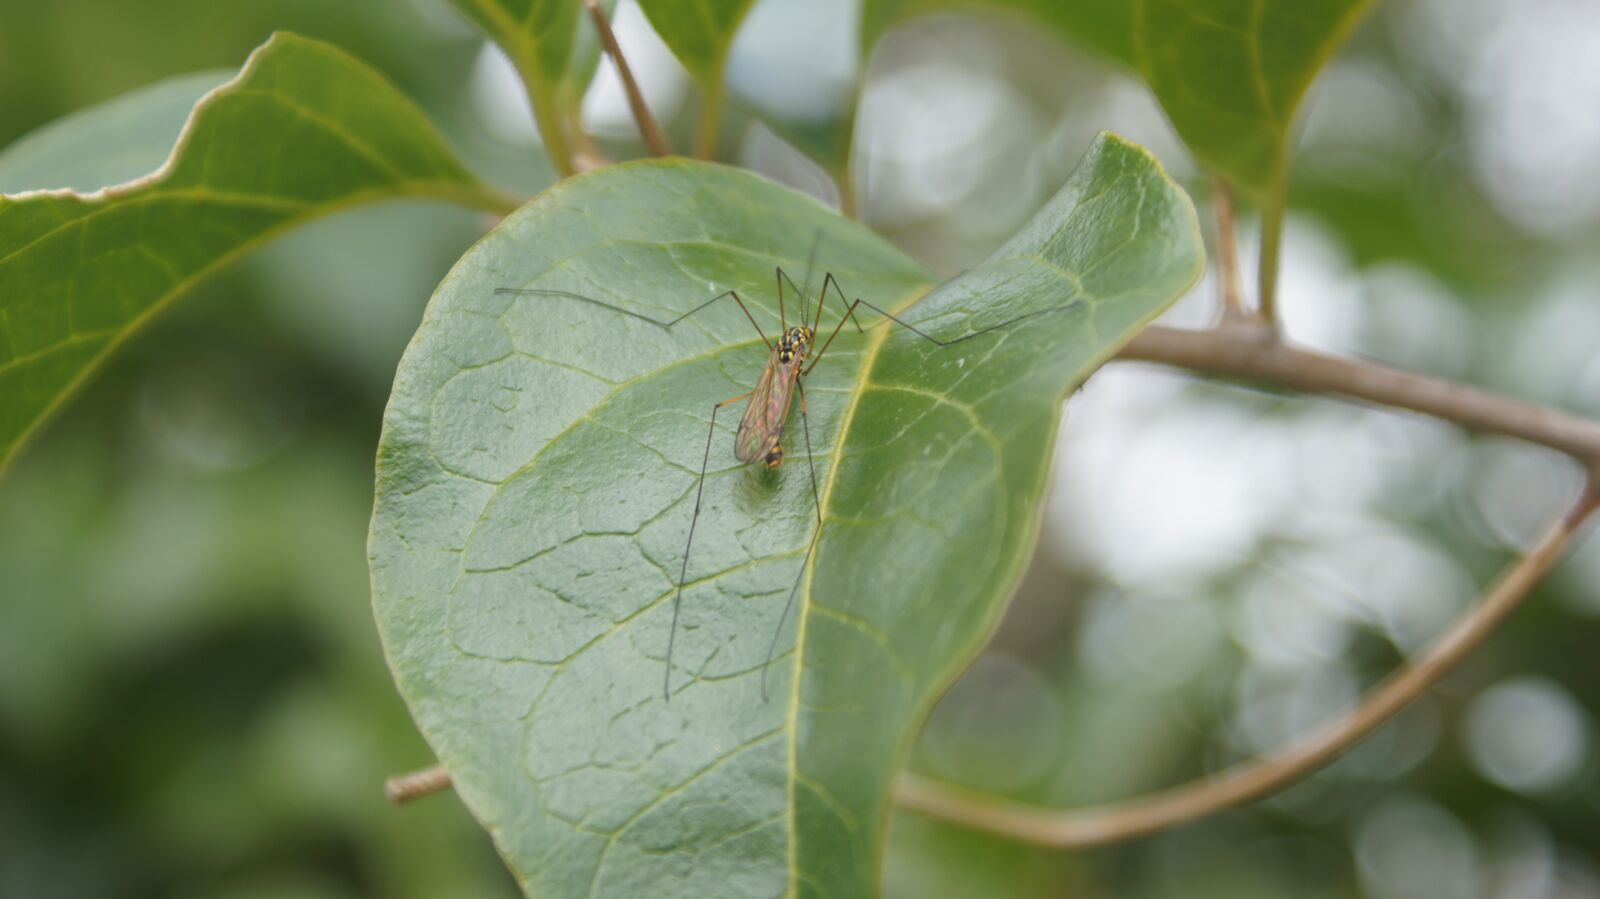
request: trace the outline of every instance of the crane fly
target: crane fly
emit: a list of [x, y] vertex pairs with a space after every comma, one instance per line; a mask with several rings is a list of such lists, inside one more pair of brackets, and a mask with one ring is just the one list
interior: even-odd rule
[[[1043, 314], [1064, 311], [1081, 304], [1077, 301], [1027, 313], [950, 340], [936, 338], [878, 306], [859, 298], [849, 301], [832, 272], [826, 272], [813, 316], [807, 290], [798, 288], [780, 265], [774, 269], [781, 325], [777, 341], [769, 339], [738, 292], [730, 289], [670, 320], [663, 320], [574, 292], [553, 289], [500, 287], [495, 294], [559, 297], [598, 306], [670, 331], [675, 325], [727, 298], [735, 302], [769, 349], [767, 362], [753, 389], [713, 405], [678, 582], [675, 591], [663, 682], [663, 696], [670, 702], [672, 659], [690, 553], [698, 520], [718, 413], [725, 407], [748, 400], [735, 436], [734, 456], [743, 466], [760, 461], [765, 468], [778, 469], [784, 461], [783, 436], [794, 399], [798, 398], [816, 519], [816, 525], [770, 642], [762, 668], [761, 687], [763, 702], [768, 698], [767, 677], [779, 638], [822, 529], [819, 493], [810, 436], [803, 380], [819, 363], [848, 320], [860, 332], [864, 331], [855, 311], [864, 306], [937, 347], [947, 347]], [[817, 346], [818, 326], [831, 286], [845, 309], [826, 341]], [[791, 327], [786, 324], [784, 283], [801, 295], [800, 324]]]

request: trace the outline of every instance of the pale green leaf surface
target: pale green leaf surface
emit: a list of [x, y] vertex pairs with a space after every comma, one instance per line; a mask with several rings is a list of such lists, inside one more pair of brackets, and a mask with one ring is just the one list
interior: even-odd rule
[[142, 88], [103, 104], [71, 114], [22, 137], [0, 152], [0, 195], [29, 190], [58, 188], [86, 192], [129, 181], [157, 169], [167, 157], [194, 105], [201, 97], [232, 77], [234, 72], [214, 71], [179, 76]]
[[[745, 172], [679, 160], [626, 164], [564, 181], [510, 217], [467, 254], [441, 284], [399, 369], [381, 437], [370, 549], [375, 608], [390, 665], [421, 729], [531, 897], [862, 897], [874, 892], [891, 780], [927, 707], [986, 641], [1032, 550], [1061, 402], [1097, 365], [1195, 281], [1203, 261], [1192, 206], [1143, 149], [1106, 137], [1040, 215], [982, 266], [926, 295], [928, 275], [878, 237], [806, 198]], [[713, 306], [672, 331], [563, 297], [496, 295], [496, 287], [571, 290], [663, 318], [736, 287], [770, 335], [778, 326], [772, 267], [780, 264], [802, 281], [809, 248], [821, 232], [818, 268], [833, 272], [848, 290], [947, 340], [1037, 309], [1058, 311], [943, 349], [895, 326], [843, 332], [805, 384], [825, 528], [761, 698], [761, 665], [816, 522], [802, 421], [791, 413], [783, 468], [737, 467], [730, 448], [740, 406], [718, 416], [676, 647], [670, 704], [661, 695], [668, 625], [713, 404], [753, 385], [769, 353], [735, 305]], [[821, 321], [828, 330], [842, 313], [835, 300]]]
[[703, 84], [709, 81], [720, 81], [728, 53], [739, 26], [753, 5], [753, 0], [640, 0], [640, 7], [657, 33], [692, 76]]
[[504, 209], [506, 201], [478, 182], [456, 161], [438, 134], [414, 106], [368, 67], [328, 45], [281, 33], [255, 52], [235, 80], [207, 95], [196, 108], [167, 164], [148, 177], [93, 194], [46, 190], [0, 198], [0, 466], [117, 346], [200, 277], [282, 229], [356, 203], [400, 196], [439, 198], [490, 209]]
[[1264, 200], [1280, 190], [1287, 144], [1295, 111], [1314, 77], [1370, 6], [1373, 0], [1299, 0], [1290, 3], [1267, 0], [1136, 0], [1134, 42], [1140, 69], [1178, 132], [1199, 160], [1243, 189]]

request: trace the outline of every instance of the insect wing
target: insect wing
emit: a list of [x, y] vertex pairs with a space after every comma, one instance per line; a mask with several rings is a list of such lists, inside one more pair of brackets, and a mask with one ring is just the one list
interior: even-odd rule
[[735, 443], [735, 456], [741, 462], [752, 462], [765, 457], [769, 448], [778, 443], [782, 435], [793, 393], [794, 384], [799, 373], [799, 359], [789, 363], [780, 363], [775, 350], [751, 395], [737, 433]]

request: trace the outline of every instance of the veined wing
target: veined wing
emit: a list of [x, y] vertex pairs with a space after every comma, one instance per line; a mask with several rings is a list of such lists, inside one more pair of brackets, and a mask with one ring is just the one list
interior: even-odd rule
[[786, 421], [795, 383], [799, 375], [801, 361], [798, 357], [790, 363], [779, 362], [778, 350], [774, 349], [769, 361], [751, 395], [736, 436], [735, 455], [740, 462], [748, 463], [765, 458], [771, 448], [779, 444]]

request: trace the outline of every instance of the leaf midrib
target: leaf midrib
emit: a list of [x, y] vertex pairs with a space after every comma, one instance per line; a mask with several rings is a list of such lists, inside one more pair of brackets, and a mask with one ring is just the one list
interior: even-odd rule
[[[803, 574], [804, 582], [800, 597], [801, 605], [797, 615], [794, 670], [791, 680], [790, 697], [784, 720], [788, 733], [788, 754], [786, 770], [788, 832], [788, 889], [785, 896], [798, 896], [798, 833], [796, 817], [796, 788], [801, 775], [797, 763], [797, 732], [807, 624], [812, 608], [811, 588], [818, 552], [814, 550]], [[892, 330], [892, 322], [885, 320], [882, 332], [873, 336], [863, 355], [852, 395], [837, 429], [833, 448], [829, 454], [829, 466], [819, 504], [819, 529], [826, 526], [839, 470], [840, 457], [862, 397], [866, 391], [873, 367]], [[906, 298], [890, 308], [897, 315], [917, 303], [935, 286], [928, 284], [912, 291]], [[821, 530], [815, 537], [820, 550]]]

